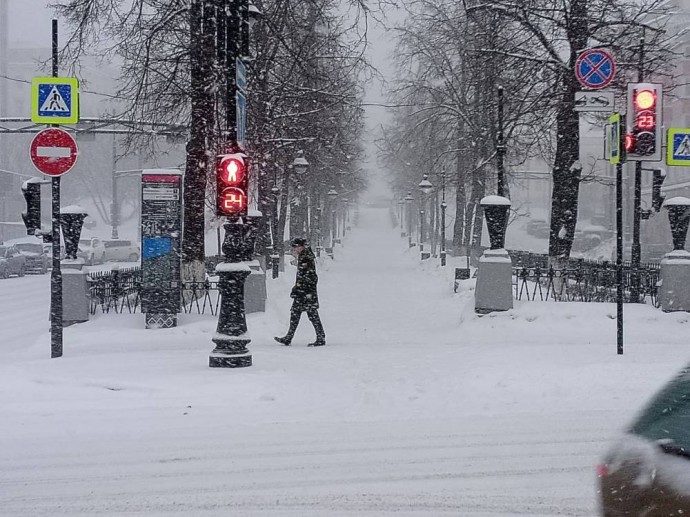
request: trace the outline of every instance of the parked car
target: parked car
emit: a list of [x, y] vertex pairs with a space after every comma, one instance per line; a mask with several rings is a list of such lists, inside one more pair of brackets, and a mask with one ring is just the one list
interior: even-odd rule
[[50, 257], [46, 251], [45, 246], [41, 238], [31, 237], [13, 239], [9, 241], [5, 241], [4, 245], [12, 245], [26, 258], [25, 269], [26, 273], [35, 273], [46, 274], [50, 266]]
[[25, 267], [26, 257], [20, 253], [18, 249], [14, 246], [0, 245], [0, 278], [7, 278], [11, 275], [24, 276], [25, 272]]
[[105, 262], [106, 258], [106, 250], [104, 245], [100, 238], [92, 237], [90, 238], [83, 238], [79, 240], [77, 255], [77, 257], [83, 258], [87, 265], [101, 264]]
[[601, 516], [608, 517], [628, 516], [633, 517], [655, 517], [690, 514], [690, 424], [690, 365], [667, 384], [651, 401], [636, 419], [627, 431], [605, 456], [602, 464], [597, 467], [600, 483]]
[[125, 261], [134, 262], [139, 260], [140, 254], [140, 246], [136, 243], [130, 240], [104, 240], [103, 243], [105, 247], [107, 261]]

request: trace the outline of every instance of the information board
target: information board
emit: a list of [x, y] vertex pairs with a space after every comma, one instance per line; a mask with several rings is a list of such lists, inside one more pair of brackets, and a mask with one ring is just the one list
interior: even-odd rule
[[182, 200], [182, 173], [177, 170], [160, 170], [151, 169], [142, 171], [141, 219], [142, 276], [141, 297], [142, 310], [146, 315], [146, 328], [167, 328], [176, 326], [177, 315], [181, 310], [181, 280], [180, 275]]

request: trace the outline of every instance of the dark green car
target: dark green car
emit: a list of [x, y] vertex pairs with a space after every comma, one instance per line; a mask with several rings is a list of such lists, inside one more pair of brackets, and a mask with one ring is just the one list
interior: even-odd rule
[[600, 484], [601, 514], [606, 517], [633, 516], [652, 517], [690, 515], [690, 366], [685, 368], [656, 395], [624, 435], [611, 449], [598, 469]]

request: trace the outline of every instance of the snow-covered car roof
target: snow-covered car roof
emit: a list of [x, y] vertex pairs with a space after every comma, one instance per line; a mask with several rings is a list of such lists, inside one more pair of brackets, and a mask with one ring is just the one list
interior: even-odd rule
[[32, 236], [22, 237], [18, 238], [5, 240], [2, 244], [8, 246], [19, 244], [27, 243], [36, 244], [43, 244], [43, 239], [38, 237]]

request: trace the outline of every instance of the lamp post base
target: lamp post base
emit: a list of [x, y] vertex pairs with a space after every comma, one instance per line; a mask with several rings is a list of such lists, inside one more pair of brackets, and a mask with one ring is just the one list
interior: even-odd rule
[[218, 351], [214, 350], [209, 357], [209, 367], [226, 368], [235, 368], [252, 366], [252, 355], [248, 352], [241, 354], [229, 354], [226, 352]]

